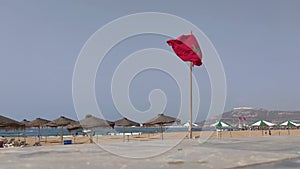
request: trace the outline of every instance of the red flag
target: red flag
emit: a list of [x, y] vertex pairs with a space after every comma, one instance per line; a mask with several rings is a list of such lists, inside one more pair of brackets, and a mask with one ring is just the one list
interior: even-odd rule
[[167, 41], [168, 45], [172, 47], [174, 51], [177, 55], [179, 57], [184, 61], [188, 61], [192, 62], [193, 66], [195, 65], [200, 66], [202, 65], [202, 53], [199, 45], [194, 35], [192, 34], [188, 35], [183, 35], [179, 36], [176, 40], [169, 40]]
[[243, 118], [241, 117], [239, 117], [239, 120], [243, 120]]
[[242, 118], [245, 120], [243, 121], [246, 121], [246, 117]]

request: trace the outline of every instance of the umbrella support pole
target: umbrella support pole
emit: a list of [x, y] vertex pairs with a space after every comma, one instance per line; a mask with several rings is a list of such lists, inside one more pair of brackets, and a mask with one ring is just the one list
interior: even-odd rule
[[90, 135], [90, 143], [93, 143], [93, 130], [92, 128]]
[[40, 131], [40, 127], [38, 127], [38, 140], [40, 144], [40, 136], [41, 138]]
[[63, 144], [63, 127], [61, 127], [61, 144]]
[[163, 140], [163, 135], [162, 124], [160, 128], [161, 130], [161, 140]]
[[48, 128], [47, 126], [46, 133], [45, 143], [47, 143], [48, 132]]
[[24, 128], [23, 133], [24, 140], [26, 143], [26, 128]]
[[123, 125], [123, 142], [125, 142], [125, 127]]

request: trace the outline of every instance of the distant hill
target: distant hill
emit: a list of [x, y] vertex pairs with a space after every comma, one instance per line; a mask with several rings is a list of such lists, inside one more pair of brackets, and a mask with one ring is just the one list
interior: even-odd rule
[[[285, 111], [273, 110], [259, 109], [244, 107], [240, 108], [236, 108], [228, 112], [226, 112], [218, 116], [213, 117], [209, 119], [204, 122], [198, 123], [201, 127], [202, 125], [206, 126], [214, 123], [218, 120], [228, 123], [234, 126], [238, 126], [239, 122], [239, 117], [245, 117], [246, 119], [245, 124], [247, 125], [255, 122], [259, 120], [265, 120], [276, 124], [281, 123], [288, 120], [291, 120], [297, 123], [300, 123], [300, 111]], [[242, 124], [245, 121], [241, 121]]]

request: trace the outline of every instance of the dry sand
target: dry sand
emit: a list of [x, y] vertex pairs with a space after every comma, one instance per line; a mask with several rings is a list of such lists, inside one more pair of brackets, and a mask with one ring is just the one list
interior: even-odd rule
[[[293, 130], [271, 130], [271, 136], [268, 130], [257, 130], [249, 131], [251, 130], [243, 131], [205, 131], [193, 132], [193, 138], [227, 138], [248, 137], [263, 136], [270, 137], [275, 136], [300, 135], [300, 130], [295, 129]], [[158, 140], [162, 138], [160, 133], [152, 133], [150, 134], [145, 134], [137, 135], [125, 136], [125, 142], [144, 141]], [[111, 143], [123, 142], [123, 135], [107, 135], [105, 136], [94, 136], [93, 141], [100, 144]], [[48, 146], [61, 145], [61, 136], [55, 137], [42, 137], [40, 143], [43, 146]], [[64, 136], [64, 140], [72, 140], [72, 144], [89, 144], [91, 139], [87, 136]], [[182, 139], [187, 138], [188, 133], [184, 132], [171, 132], [163, 134], [163, 138], [166, 140], [178, 139]], [[23, 137], [15, 138], [15, 139], [21, 141], [26, 140], [26, 143], [30, 146], [34, 145], [34, 143], [38, 142], [38, 138], [34, 137], [28, 137], [25, 139]]]

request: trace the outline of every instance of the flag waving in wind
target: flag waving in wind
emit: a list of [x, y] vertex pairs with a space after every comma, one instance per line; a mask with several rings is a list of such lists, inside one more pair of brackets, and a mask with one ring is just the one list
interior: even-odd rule
[[188, 61], [192, 62], [193, 66], [195, 65], [200, 66], [202, 65], [202, 53], [199, 45], [194, 35], [192, 33], [189, 35], [183, 35], [179, 36], [176, 40], [169, 40], [167, 41], [168, 45], [172, 47], [177, 56], [181, 58], [184, 61]]
[[193, 113], [192, 106], [193, 108], [192, 99], [192, 70], [194, 65], [201, 66], [202, 64], [202, 53], [199, 45], [195, 37], [192, 33], [188, 35], [182, 35], [180, 36], [176, 39], [169, 40], [167, 41], [168, 45], [172, 47], [177, 56], [181, 58], [184, 61], [189, 61], [190, 63], [190, 117], [189, 134], [189, 138], [192, 139], [192, 121], [192, 111]]

